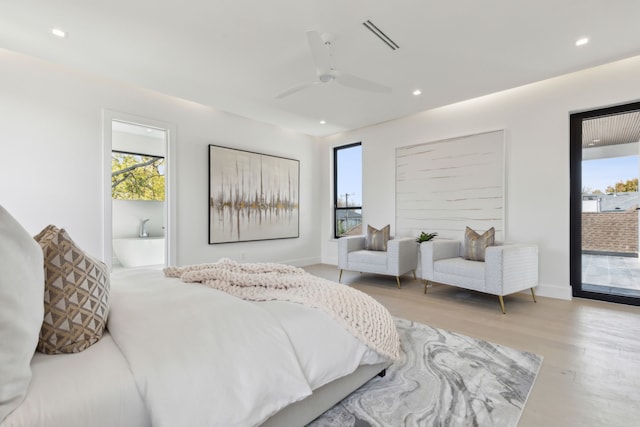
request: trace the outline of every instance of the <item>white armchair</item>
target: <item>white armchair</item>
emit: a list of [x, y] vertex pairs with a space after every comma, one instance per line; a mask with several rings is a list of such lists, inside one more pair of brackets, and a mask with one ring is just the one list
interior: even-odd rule
[[400, 276], [412, 270], [414, 279], [416, 278], [415, 271], [417, 267], [417, 256], [418, 246], [414, 238], [407, 237], [403, 238], [390, 238], [387, 243], [387, 251], [383, 251], [365, 250], [365, 235], [360, 236], [349, 236], [343, 237], [338, 240], [338, 267], [340, 268], [339, 281], [341, 280], [343, 270], [347, 270], [378, 274], [395, 276], [398, 288], [400, 288]]
[[462, 258], [463, 250], [461, 241], [451, 240], [435, 240], [421, 243], [421, 276], [424, 281], [424, 291], [425, 295], [430, 281], [482, 292], [498, 296], [502, 313], [505, 313], [503, 296], [530, 288], [534, 302], [536, 302], [534, 288], [538, 283], [538, 249], [536, 245], [530, 244], [513, 244], [490, 246], [486, 248], [485, 262], [468, 260]]

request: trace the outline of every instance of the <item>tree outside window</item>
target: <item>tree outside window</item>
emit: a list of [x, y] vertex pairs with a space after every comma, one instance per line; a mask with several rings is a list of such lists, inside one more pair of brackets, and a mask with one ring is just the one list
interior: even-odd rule
[[112, 198], [123, 200], [146, 200], [165, 201], [165, 159], [162, 157], [150, 156], [139, 154], [112, 151]]

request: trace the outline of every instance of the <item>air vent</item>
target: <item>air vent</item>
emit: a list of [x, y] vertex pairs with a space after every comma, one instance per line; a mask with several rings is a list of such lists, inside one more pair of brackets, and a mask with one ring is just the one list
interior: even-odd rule
[[391, 39], [382, 31], [374, 24], [369, 20], [361, 23], [370, 31], [386, 44], [389, 47], [393, 50], [397, 50], [400, 46]]

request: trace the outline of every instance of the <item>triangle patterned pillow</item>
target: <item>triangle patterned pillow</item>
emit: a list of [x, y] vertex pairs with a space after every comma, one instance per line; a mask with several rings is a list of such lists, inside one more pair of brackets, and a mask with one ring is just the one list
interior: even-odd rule
[[106, 325], [109, 308], [109, 291], [110, 279], [107, 267], [104, 263], [88, 255], [77, 246], [65, 230], [49, 225], [35, 237], [43, 250], [45, 271], [44, 320], [41, 328], [37, 350], [47, 354], [70, 353], [80, 352], [94, 344], [101, 338]]

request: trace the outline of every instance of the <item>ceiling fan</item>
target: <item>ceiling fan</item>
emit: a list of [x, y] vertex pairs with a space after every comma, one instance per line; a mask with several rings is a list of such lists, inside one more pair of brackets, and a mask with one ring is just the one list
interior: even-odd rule
[[370, 81], [360, 77], [339, 71], [334, 67], [331, 49], [331, 45], [333, 38], [331, 34], [321, 34], [316, 31], [307, 31], [307, 37], [311, 53], [316, 67], [317, 77], [316, 81], [299, 84], [289, 88], [276, 96], [277, 100], [283, 98], [317, 84], [329, 83], [333, 81], [343, 86], [354, 89], [378, 93], [391, 93], [391, 88], [387, 86]]

